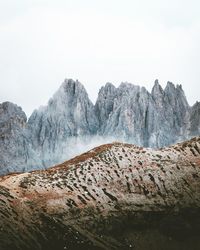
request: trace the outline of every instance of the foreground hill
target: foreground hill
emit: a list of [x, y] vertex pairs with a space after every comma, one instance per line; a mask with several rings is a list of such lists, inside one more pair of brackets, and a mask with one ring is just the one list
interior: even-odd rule
[[148, 149], [128, 144], [114, 143], [100, 146], [71, 160], [47, 170], [36, 171], [29, 173], [15, 173], [0, 178], [0, 250], [73, 249], [85, 249], [89, 250], [98, 249], [136, 249], [140, 250], [147, 249], [185, 249], [195, 250], [200, 248], [199, 232], [200, 228], [200, 137], [170, 147], [158, 150]]
[[[50, 100], [46, 106], [41, 107], [33, 112], [28, 121], [25, 114], [20, 107], [9, 102], [0, 104], [0, 175], [16, 171], [28, 171], [36, 169], [43, 169], [56, 164], [88, 150], [97, 145], [106, 143], [115, 140], [131, 143], [141, 146], [156, 148], [170, 145], [200, 135], [200, 103], [196, 102], [194, 106], [190, 107], [188, 103], [181, 85], [176, 86], [169, 81], [164, 89], [159, 85], [158, 80], [156, 80], [151, 92], [142, 87], [128, 83], [123, 83], [117, 88], [109, 82], [100, 89], [97, 100], [95, 104], [91, 102], [83, 85], [78, 81], [74, 81], [71, 79], [66, 79]], [[91, 141], [92, 145], [88, 142]]]

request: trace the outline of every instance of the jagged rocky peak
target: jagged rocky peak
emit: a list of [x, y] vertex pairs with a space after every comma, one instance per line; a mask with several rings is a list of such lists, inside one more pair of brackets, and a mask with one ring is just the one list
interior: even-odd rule
[[99, 100], [106, 100], [113, 99], [115, 97], [116, 93], [116, 88], [113, 84], [108, 82], [107, 84], [106, 82], [106, 85], [100, 88], [102, 89], [99, 90], [98, 97], [96, 102], [97, 104]]
[[[141, 144], [140, 138], [141, 136], [141, 124], [139, 125], [138, 123], [142, 123], [145, 119], [140, 117], [145, 115], [145, 110], [143, 115], [142, 112], [143, 109], [148, 103], [149, 94], [145, 88], [141, 88], [138, 86], [126, 82], [122, 82], [118, 88], [116, 88], [112, 85], [106, 85], [99, 93], [98, 98], [96, 104], [96, 111], [100, 121], [100, 128], [99, 133], [105, 136], [115, 136], [119, 138], [127, 140], [128, 137], [133, 139], [134, 143]], [[108, 86], [110, 87], [108, 92]]]
[[171, 82], [168, 81], [164, 91], [171, 105], [176, 105], [179, 101], [180, 105], [181, 105], [187, 108], [189, 108], [189, 105], [187, 101], [186, 97], [181, 85], [176, 85], [176, 86]]
[[67, 92], [71, 94], [69, 95], [74, 95], [81, 91], [86, 93], [87, 94], [85, 89], [83, 85], [77, 80], [75, 81], [72, 79], [65, 79], [63, 83], [60, 88], [63, 88], [65, 92]]
[[5, 124], [10, 124], [10, 128], [15, 128], [15, 126], [21, 126], [21, 127], [25, 126], [27, 119], [26, 114], [23, 112], [21, 107], [17, 106], [17, 105], [10, 102], [2, 102], [4, 103], [0, 104], [0, 125], [1, 123], [0, 129], [2, 129], [2, 125]]
[[[186, 121], [189, 115], [189, 108], [190, 108], [188, 103], [184, 92], [181, 85], [178, 85], [175, 87], [174, 83], [168, 82], [166, 87], [165, 90], [165, 100], [169, 105], [167, 106], [171, 106], [175, 112], [178, 122], [178, 126], [182, 126]], [[173, 113], [172, 116], [174, 116]]]
[[154, 85], [152, 89], [151, 94], [154, 98], [157, 98], [164, 95], [164, 93], [163, 89], [159, 83], [158, 79], [157, 78], [154, 83]]
[[140, 90], [141, 87], [137, 85], [132, 84], [127, 82], [123, 82], [119, 85], [118, 90], [118, 95], [121, 96], [119, 95], [126, 96], [130, 96], [135, 95], [133, 96], [137, 95], [137, 94]]
[[121, 82], [120, 86], [119, 84], [119, 89], [132, 89], [135, 88], [133, 89], [140, 87], [137, 85], [135, 85], [131, 83], [127, 82]]
[[200, 102], [199, 101], [195, 101], [197, 102], [192, 106], [192, 109], [194, 109], [198, 111], [199, 111], [200, 107]]
[[26, 161], [28, 157], [28, 153], [27, 145], [28, 145], [25, 134], [26, 134], [26, 123], [27, 119], [26, 115], [19, 106], [10, 102], [5, 102], [0, 105], [0, 174], [4, 174], [13, 171], [21, 171], [26, 169], [27, 163]]
[[95, 113], [99, 121], [100, 130], [103, 130], [104, 124], [107, 119], [108, 119], [110, 114], [113, 110], [113, 108], [114, 100], [117, 94], [117, 90], [115, 86], [111, 83], [106, 83], [106, 85], [100, 89], [97, 100], [95, 106]]
[[108, 82], [104, 85], [106, 86], [101, 87], [100, 92], [101, 93], [102, 92], [111, 93], [115, 91], [116, 89], [116, 88], [112, 83]]
[[181, 85], [176, 86], [172, 83], [168, 81], [166, 88], [163, 90], [157, 79], [155, 83], [150, 95], [150, 93], [144, 88], [126, 82], [122, 83], [117, 89], [111, 84], [112, 88], [103, 87], [99, 93], [96, 105], [96, 112], [100, 122], [100, 133], [104, 135], [114, 135], [119, 138], [127, 140], [138, 145], [154, 147], [159, 147], [173, 143], [174, 143], [179, 139], [182, 132], [186, 128], [182, 128], [188, 123], [189, 106], [183, 91]]
[[88, 95], [84, 87], [80, 82], [70, 79], [66, 79], [58, 90], [49, 101], [47, 106], [46, 106], [34, 111], [28, 122], [29, 133], [31, 138], [33, 147], [43, 159], [44, 165], [46, 167], [61, 161], [66, 153], [66, 151], [70, 151], [69, 146], [69, 142], [71, 138], [83, 137], [95, 134], [98, 128], [98, 120], [96, 117], [94, 110], [94, 106], [88, 97]]
[[[60, 130], [60, 132], [65, 134], [65, 137], [68, 136], [86, 135], [89, 133], [95, 133], [98, 128], [98, 122], [96, 117], [94, 113], [94, 107], [91, 101], [89, 100], [88, 95], [84, 87], [80, 82], [70, 79], [66, 79], [57, 92], [53, 96], [49, 101], [46, 107], [35, 111], [29, 120], [29, 124], [35, 124], [35, 120], [38, 115], [39, 119], [43, 121], [42, 127], [48, 127], [52, 129], [55, 128], [57, 134]], [[38, 121], [37, 124], [42, 123]], [[51, 133], [51, 131], [48, 132]]]
[[176, 87], [175, 86], [172, 82], [168, 81], [167, 80], [167, 84], [165, 88], [165, 91], [171, 90], [175, 91]]
[[83, 85], [77, 80], [75, 81], [71, 79], [65, 79], [58, 90], [54, 95], [53, 98], [50, 99], [49, 104], [51, 104], [51, 102], [58, 102], [58, 104], [62, 104], [60, 102], [66, 103], [70, 103], [72, 101], [80, 101], [80, 98], [84, 98], [88, 99], [88, 95]]
[[[10, 102], [5, 102], [1, 104], [0, 105], [0, 143], [3, 148], [7, 145], [12, 144], [12, 142], [22, 131], [25, 128], [27, 119], [26, 114], [22, 111], [21, 107], [17, 106], [17, 105]], [[5, 157], [3, 156], [3, 154], [1, 158]]]

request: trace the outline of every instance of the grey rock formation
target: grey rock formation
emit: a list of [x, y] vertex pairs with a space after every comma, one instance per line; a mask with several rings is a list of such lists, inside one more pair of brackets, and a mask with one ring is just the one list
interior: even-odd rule
[[128, 140], [132, 140], [132, 142], [142, 146], [144, 140], [143, 138], [145, 130], [145, 117], [147, 108], [149, 104], [150, 95], [145, 88], [141, 88], [138, 86], [133, 85], [129, 83], [122, 83], [119, 88], [115, 88], [112, 86], [107, 84], [105, 87], [100, 90], [98, 98], [95, 106], [96, 110], [97, 117], [99, 117], [101, 126], [99, 132], [102, 136], [114, 135], [118, 138]]
[[0, 173], [3, 174], [9, 171], [17, 171], [15, 170], [22, 171], [26, 169], [27, 162], [29, 158], [28, 147], [28, 141], [25, 135], [25, 131], [27, 118], [25, 113], [23, 112], [21, 108], [14, 104], [9, 102], [5, 102], [0, 105]]
[[200, 102], [196, 102], [191, 108], [190, 123], [190, 129], [189, 127], [190, 136], [194, 136], [198, 134], [200, 134]]
[[95, 105], [92, 104], [84, 87], [80, 82], [66, 79], [58, 90], [49, 101], [48, 105], [35, 110], [27, 122], [25, 113], [20, 108], [13, 104], [9, 103], [3, 103], [0, 107], [0, 174], [15, 171], [20, 171], [29, 169], [46, 168], [52, 165], [57, 164], [69, 158], [101, 143], [107, 143], [110, 139], [125, 142], [133, 143], [141, 146], [157, 148], [165, 146], [200, 135], [200, 104], [198, 101], [192, 108], [188, 104], [184, 92], [180, 84], [176, 86], [169, 81], [165, 89], [160, 86], [158, 80], [156, 80], [151, 92], [148, 92], [145, 88], [127, 83], [123, 83], [117, 88], [109, 82], [101, 88]]
[[100, 90], [98, 98], [95, 106], [97, 117], [99, 117], [100, 123], [100, 134], [105, 135], [114, 135], [117, 137], [138, 145], [150, 147], [162, 147], [174, 143], [182, 138], [186, 124], [189, 123], [189, 106], [181, 86], [177, 85], [176, 88], [173, 83], [168, 82], [164, 91], [159, 84], [157, 79], [151, 93], [150, 93], [143, 87], [135, 86], [128, 83], [123, 83], [117, 88], [109, 84]]
[[36, 151], [39, 158], [43, 160], [43, 165], [46, 167], [59, 162], [65, 160], [62, 156], [68, 152], [65, 151], [69, 150], [69, 144], [71, 145], [72, 137], [75, 144], [75, 142], [77, 137], [83, 137], [96, 134], [98, 127], [98, 121], [95, 115], [93, 103], [89, 99], [86, 91], [82, 84], [77, 81], [69, 80], [66, 79], [59, 89], [49, 101], [47, 106], [46, 106], [34, 111], [28, 122], [28, 128], [34, 150]]
[[150, 107], [153, 113], [149, 115], [149, 120], [148, 124], [151, 124], [148, 131], [149, 137], [149, 146], [158, 147], [162, 147], [167, 145], [172, 144], [180, 140], [184, 136], [185, 126], [189, 121], [189, 106], [186, 99], [185, 95], [182, 89], [181, 85], [174, 86], [174, 84], [168, 81], [166, 88], [163, 90], [157, 81], [156, 81], [151, 93], [153, 100]]

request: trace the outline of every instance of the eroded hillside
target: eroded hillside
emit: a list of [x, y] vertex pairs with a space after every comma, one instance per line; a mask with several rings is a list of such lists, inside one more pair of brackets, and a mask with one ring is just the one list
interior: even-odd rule
[[46, 170], [14, 174], [0, 177], [0, 249], [4, 250], [47, 249], [136, 249], [140, 250], [147, 249], [199, 249], [200, 245], [199, 231], [200, 233], [200, 137], [170, 147], [157, 150], [139, 147], [129, 144], [115, 143], [103, 145], [64, 163]]

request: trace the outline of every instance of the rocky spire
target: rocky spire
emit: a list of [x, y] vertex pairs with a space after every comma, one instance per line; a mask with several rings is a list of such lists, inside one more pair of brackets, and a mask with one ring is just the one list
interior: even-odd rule
[[97, 100], [95, 106], [95, 111], [96, 115], [98, 118], [100, 127], [100, 131], [103, 131], [105, 128], [105, 122], [109, 117], [110, 114], [113, 110], [114, 100], [117, 94], [115, 86], [111, 83], [106, 83], [106, 85], [100, 89]]
[[157, 97], [159, 94], [159, 96], [164, 94], [164, 92], [160, 84], [159, 83], [158, 79], [156, 79], [154, 83], [154, 85], [152, 89], [151, 93], [153, 97]]
[[[98, 119], [97, 119], [94, 111], [94, 107], [91, 101], [89, 100], [88, 95], [84, 87], [80, 82], [71, 80], [72, 79], [66, 79], [59, 89], [49, 101], [47, 106], [35, 111], [31, 116], [28, 122], [29, 129], [34, 149], [39, 151], [39, 155], [40, 153], [45, 158], [46, 166], [59, 162], [59, 158], [63, 158], [62, 157], [63, 150], [67, 151], [67, 144], [70, 138], [76, 138], [78, 137], [96, 134], [98, 129]], [[49, 163], [48, 159], [53, 159]], [[49, 154], [53, 154], [52, 158]]]

